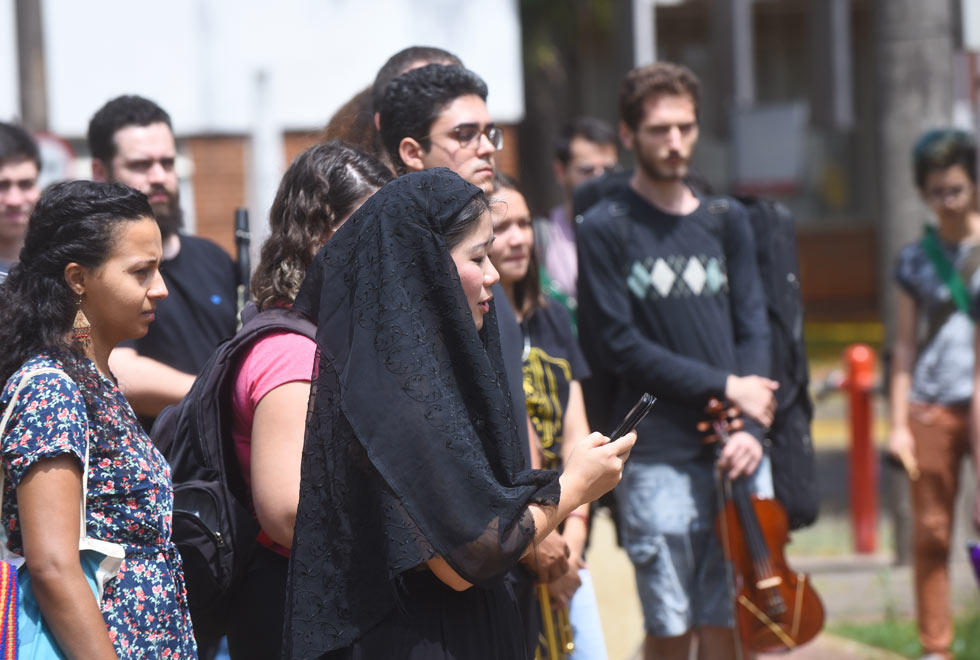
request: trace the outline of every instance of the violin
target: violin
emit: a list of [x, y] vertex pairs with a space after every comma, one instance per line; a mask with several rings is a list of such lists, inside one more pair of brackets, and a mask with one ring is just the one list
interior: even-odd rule
[[[789, 540], [788, 517], [776, 499], [763, 499], [750, 494], [746, 475], [732, 481], [724, 478], [715, 530], [724, 550], [726, 559], [732, 567], [730, 583], [735, 612], [735, 628], [744, 648], [753, 652], [776, 652], [790, 650], [813, 639], [823, 627], [825, 612], [820, 598], [806, 574], [794, 572], [787, 564], [782, 550]], [[706, 409], [712, 421], [699, 424], [701, 430], [713, 430], [714, 434], [706, 440], [727, 442], [730, 430], [736, 430], [743, 426], [736, 409], [713, 399]]]

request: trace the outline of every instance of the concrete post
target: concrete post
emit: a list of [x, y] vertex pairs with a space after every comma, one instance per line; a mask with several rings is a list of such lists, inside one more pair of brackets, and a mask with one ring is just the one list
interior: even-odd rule
[[722, 101], [723, 109], [717, 116], [717, 124], [708, 128], [719, 135], [729, 134], [731, 112], [741, 108], [752, 107], [756, 98], [754, 63], [753, 0], [712, 0], [709, 12], [713, 58], [717, 73], [715, 94]]
[[[880, 216], [878, 224], [879, 264], [879, 297], [889, 344], [894, 335], [896, 289], [891, 276], [895, 257], [900, 248], [920, 235], [922, 223], [928, 218], [913, 182], [911, 155], [912, 147], [921, 133], [929, 129], [949, 125], [952, 119], [953, 89], [952, 81], [953, 27], [951, 0], [874, 0], [875, 75], [877, 102], [878, 152], [878, 189]], [[909, 555], [909, 510], [906, 484], [903, 479], [892, 503], [896, 534], [895, 543], [898, 563], [905, 563]]]
[[15, 5], [16, 32], [21, 121], [24, 127], [31, 131], [47, 130], [48, 124], [44, 45], [41, 0], [16, 0]]
[[853, 86], [853, 74], [851, 0], [827, 0], [808, 4], [807, 8], [810, 31], [810, 96], [811, 118], [815, 126], [845, 132], [853, 128], [855, 121]]
[[634, 68], [654, 63], [656, 58], [655, 0], [632, 0], [633, 29], [634, 41], [634, 53], [633, 60]]
[[895, 289], [890, 280], [895, 256], [902, 245], [915, 239], [926, 216], [913, 182], [911, 159], [912, 146], [921, 133], [928, 129], [949, 125], [952, 118], [952, 59], [953, 39], [950, 0], [874, 0], [876, 89], [878, 113], [878, 191], [881, 215], [879, 220], [880, 280], [881, 309], [888, 325], [888, 337], [892, 337], [895, 309]]

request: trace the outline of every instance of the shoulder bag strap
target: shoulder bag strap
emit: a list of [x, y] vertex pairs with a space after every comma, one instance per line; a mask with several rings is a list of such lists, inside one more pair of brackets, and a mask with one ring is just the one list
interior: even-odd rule
[[973, 275], [980, 266], [980, 245], [974, 246], [962, 261], [959, 268], [955, 268], [942, 248], [935, 227], [931, 225], [926, 225], [921, 243], [923, 249], [940, 278], [947, 286], [950, 292], [950, 300], [943, 304], [937, 305], [931, 313], [927, 315], [925, 336], [920, 343], [920, 348], [928, 345], [953, 313], [958, 309], [969, 315], [970, 309], [970, 296], [967, 282], [971, 280]]
[[[0, 423], [0, 512], [2, 512], [4, 498], [5, 480], [5, 469], [2, 463], [2, 456], [3, 452], [2, 441], [7, 431], [7, 426], [21, 394], [32, 378], [45, 373], [54, 374], [65, 374], [61, 370], [54, 368], [40, 368], [26, 373], [22, 376], [7, 405]], [[0, 552], [0, 556], [8, 557], [17, 557], [13, 553], [9, 553], [5, 546]], [[84, 489], [82, 495], [82, 519], [84, 524]], [[87, 432], [86, 434], [86, 463], [87, 461]], [[83, 490], [84, 488], [85, 478], [83, 473]]]
[[[6, 407], [3, 417], [0, 421], [0, 455], [2, 455], [2, 439], [7, 430], [7, 425], [21, 393], [28, 384], [30, 380], [36, 376], [44, 374], [60, 375], [71, 380], [69, 376], [61, 369], [45, 367], [30, 371], [23, 375]], [[83, 458], [82, 481], [82, 488], [80, 500], [80, 543], [87, 537], [86, 524], [87, 490], [89, 459], [88, 419], [86, 414], [85, 421], [85, 450]], [[2, 510], [5, 480], [5, 469], [0, 469], [0, 512]]]

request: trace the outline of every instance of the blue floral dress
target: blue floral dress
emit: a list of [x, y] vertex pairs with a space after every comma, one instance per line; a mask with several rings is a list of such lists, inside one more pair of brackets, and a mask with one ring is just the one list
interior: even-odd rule
[[[84, 462], [86, 423], [88, 417], [90, 449], [86, 521], [88, 536], [123, 545], [126, 556], [115, 579], [106, 584], [101, 610], [117, 654], [122, 659], [184, 660], [197, 657], [179, 555], [171, 540], [172, 516], [172, 490], [170, 468], [140, 426], [130, 406], [116, 386], [98, 372], [91, 360], [66, 358], [74, 363], [75, 380], [57, 373], [34, 376], [20, 394], [1, 442], [5, 480], [2, 519], [10, 550], [22, 554], [22, 541], [17, 512], [16, 487], [38, 460], [70, 454]], [[7, 382], [0, 397], [0, 408], [5, 408], [24, 373], [43, 367], [65, 368], [63, 361], [42, 353], [26, 362]], [[94, 410], [94, 421], [87, 413]]]

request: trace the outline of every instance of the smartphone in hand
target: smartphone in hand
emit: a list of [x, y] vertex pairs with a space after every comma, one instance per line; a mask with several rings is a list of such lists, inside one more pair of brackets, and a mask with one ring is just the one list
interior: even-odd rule
[[620, 424], [608, 437], [613, 441], [625, 435], [631, 431], [647, 416], [657, 398], [648, 393], [644, 393], [639, 400], [628, 413]]

